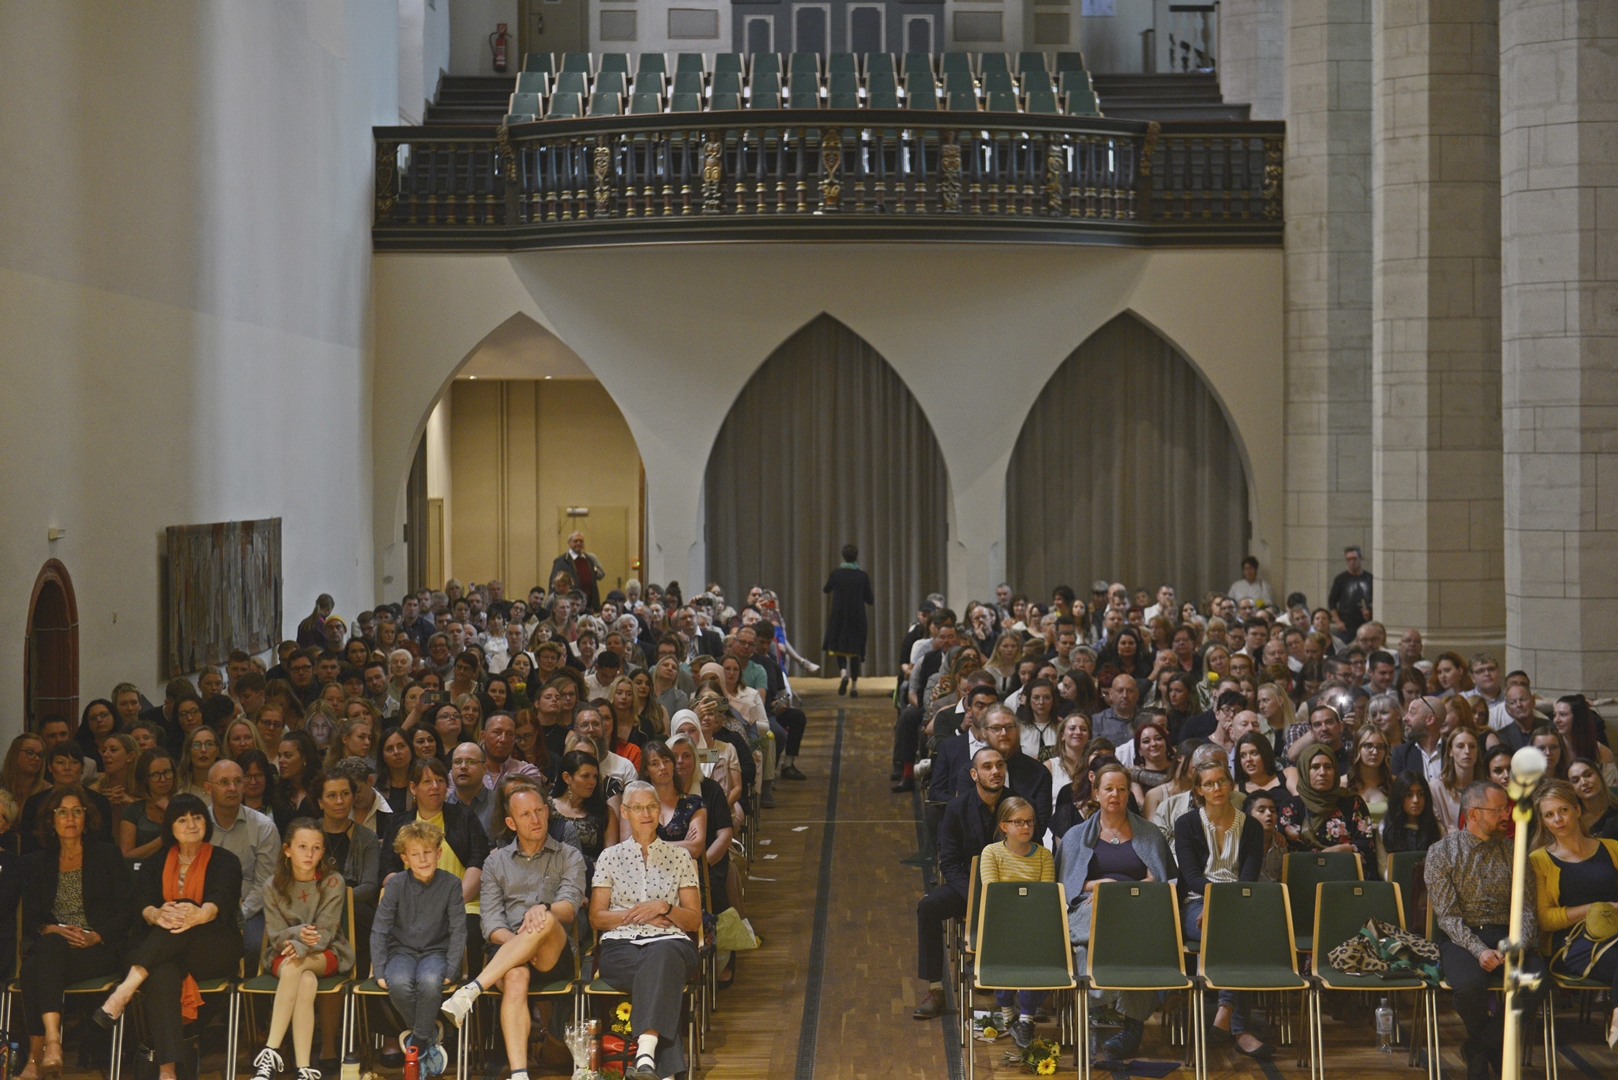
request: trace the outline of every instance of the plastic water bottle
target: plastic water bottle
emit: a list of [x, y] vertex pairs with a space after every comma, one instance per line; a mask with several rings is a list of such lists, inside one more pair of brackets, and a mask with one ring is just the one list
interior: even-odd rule
[[1388, 998], [1384, 997], [1375, 1011], [1375, 1020], [1379, 1051], [1386, 1053], [1392, 1053], [1394, 1049], [1393, 1039], [1394, 1025], [1394, 1015]]

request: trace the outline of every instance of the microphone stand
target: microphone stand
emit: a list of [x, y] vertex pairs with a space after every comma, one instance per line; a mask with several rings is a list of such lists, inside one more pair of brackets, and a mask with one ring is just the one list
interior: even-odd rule
[[[1528, 746], [1513, 756], [1511, 780], [1506, 790], [1513, 801], [1514, 849], [1508, 940], [1500, 943], [1499, 950], [1504, 956], [1503, 985], [1505, 993], [1501, 1072], [1501, 1080], [1520, 1080], [1523, 1020], [1517, 1000], [1519, 993], [1536, 991], [1542, 978], [1540, 974], [1523, 972], [1523, 958], [1530, 943], [1523, 941], [1523, 913], [1527, 883], [1528, 829], [1533, 817], [1533, 795], [1547, 767], [1544, 754]], [[1536, 756], [1536, 762], [1524, 755]]]

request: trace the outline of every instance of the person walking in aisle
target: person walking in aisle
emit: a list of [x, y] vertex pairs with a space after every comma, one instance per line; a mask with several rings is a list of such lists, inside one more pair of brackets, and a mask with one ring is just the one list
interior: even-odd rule
[[830, 575], [822, 591], [831, 595], [830, 607], [823, 640], [823, 650], [836, 659], [841, 678], [838, 693], [858, 697], [857, 685], [867, 643], [868, 631], [867, 606], [874, 606], [874, 595], [868, 573], [858, 566], [858, 548], [852, 544], [845, 544], [841, 551], [843, 562]]

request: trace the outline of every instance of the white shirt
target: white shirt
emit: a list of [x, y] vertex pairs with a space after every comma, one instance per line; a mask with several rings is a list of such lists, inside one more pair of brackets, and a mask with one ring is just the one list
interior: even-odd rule
[[[643, 853], [639, 843], [632, 838], [604, 850], [597, 862], [591, 888], [609, 888], [611, 892], [608, 906], [609, 910], [626, 910], [648, 900], [660, 900], [677, 906], [680, 888], [699, 888], [695, 862], [687, 851], [656, 837]], [[625, 924], [601, 934], [601, 939], [646, 942], [662, 938], [682, 936], [686, 933], [677, 927], [661, 927], [644, 924]]]
[[618, 777], [625, 785], [639, 778], [638, 771], [629, 760], [608, 750], [606, 758], [601, 764], [600, 771], [611, 777]]
[[1268, 581], [1259, 576], [1251, 584], [1243, 577], [1232, 584], [1227, 592], [1230, 599], [1238, 605], [1242, 599], [1250, 599], [1257, 603], [1273, 607], [1275, 603], [1273, 592]]
[[1060, 723], [1053, 717], [1050, 723], [1041, 728], [1033, 722], [1019, 722], [1019, 735], [1022, 752], [1035, 760], [1040, 760], [1040, 751], [1043, 746], [1055, 748], [1060, 735]]

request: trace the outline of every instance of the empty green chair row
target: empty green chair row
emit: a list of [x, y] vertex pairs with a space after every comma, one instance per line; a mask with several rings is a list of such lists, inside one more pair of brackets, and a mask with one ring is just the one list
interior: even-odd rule
[[569, 71], [591, 76], [607, 71], [626, 75], [695, 73], [704, 75], [727, 71], [745, 76], [761, 72], [778, 75], [887, 72], [898, 76], [924, 71], [940, 76], [951, 72], [972, 74], [1044, 72], [1054, 76], [1066, 71], [1085, 71], [1082, 53], [1025, 51], [1016, 54], [996, 53], [947, 52], [940, 54], [910, 52], [897, 59], [892, 53], [791, 53], [674, 53], [672, 68], [669, 54], [654, 52], [634, 54], [619, 52], [566, 52], [559, 54], [536, 52], [524, 54], [521, 72], [551, 75]]

